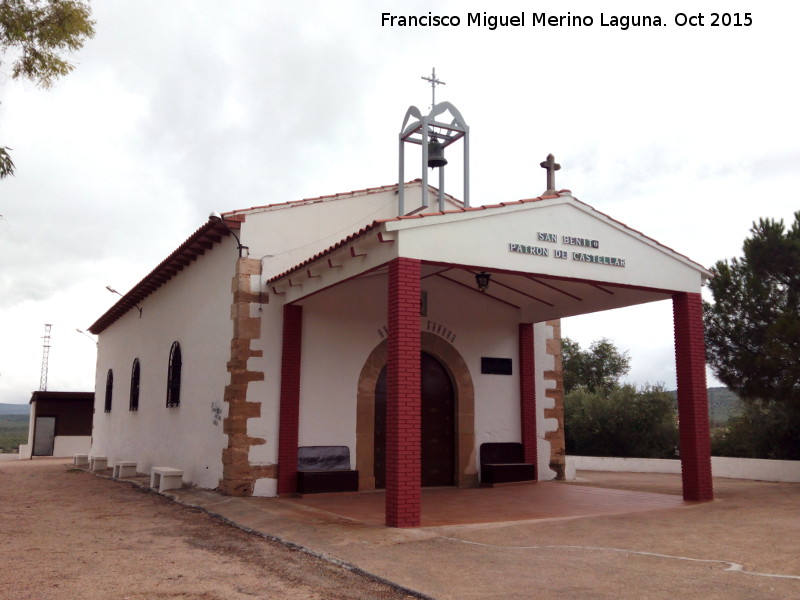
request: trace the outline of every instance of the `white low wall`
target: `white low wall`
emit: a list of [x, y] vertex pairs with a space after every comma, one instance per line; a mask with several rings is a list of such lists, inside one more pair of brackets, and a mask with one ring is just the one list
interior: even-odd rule
[[[781, 482], [800, 482], [800, 461], [787, 461], [722, 457], [712, 457], [712, 472], [714, 477]], [[567, 456], [567, 478], [573, 477], [576, 470], [597, 471], [681, 474], [681, 465], [679, 460]]]
[[32, 450], [32, 446], [29, 444], [20, 444], [18, 451], [18, 455], [19, 459], [26, 460], [31, 458]]
[[712, 457], [712, 472], [714, 476], [741, 479], [782, 482], [800, 482], [800, 461], [767, 460], [763, 459], [747, 459], [724, 457]]
[[[88, 454], [91, 446], [91, 436], [55, 436], [54, 441], [54, 448], [52, 456], [57, 457], [71, 457], [75, 454]], [[20, 444], [18, 452], [18, 458], [22, 460], [32, 459], [32, 444]]]

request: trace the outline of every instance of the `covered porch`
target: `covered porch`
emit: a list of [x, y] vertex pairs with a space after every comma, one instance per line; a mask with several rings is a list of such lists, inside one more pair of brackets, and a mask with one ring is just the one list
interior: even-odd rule
[[[385, 306], [386, 324], [380, 335], [386, 339], [373, 350], [372, 377], [386, 364], [385, 491], [351, 503], [368, 512], [380, 496], [386, 525], [418, 528], [424, 521], [421, 473], [420, 355], [442, 335], [431, 340], [425, 331], [426, 289], [435, 282], [438, 294], [450, 302], [471, 305], [485, 317], [488, 306], [516, 320], [514, 374], [518, 380], [520, 437], [526, 462], [540, 464], [533, 324], [564, 317], [668, 299], [673, 302], [684, 500], [712, 500], [702, 315], [700, 288], [709, 273], [698, 264], [563, 193], [508, 204], [402, 217], [374, 223], [268, 282], [270, 293], [283, 302], [283, 345], [281, 371], [278, 493], [285, 496], [296, 491], [301, 392], [304, 305], [337, 289], [342, 294], [368, 280], [383, 291], [366, 299], [354, 293], [352, 301]], [[489, 400], [473, 395], [471, 412], [469, 394], [475, 356], [462, 360], [455, 338], [438, 350], [440, 355], [450, 351], [449, 370], [461, 359], [468, 379], [457, 392], [461, 403], [457, 415], [456, 484], [464, 487], [477, 482], [474, 406]], [[371, 429], [359, 429], [356, 451], [362, 489], [373, 489]], [[481, 291], [475, 283], [477, 275], [489, 276], [489, 286]], [[368, 379], [359, 393], [373, 394], [375, 379]]]
[[[490, 488], [421, 488], [421, 512], [420, 527], [431, 527], [571, 518], [654, 511], [690, 506], [680, 495], [595, 487], [586, 485], [549, 481]], [[294, 499], [297, 504], [355, 521], [375, 525], [385, 524], [386, 492], [377, 492], [344, 493], [310, 496]]]

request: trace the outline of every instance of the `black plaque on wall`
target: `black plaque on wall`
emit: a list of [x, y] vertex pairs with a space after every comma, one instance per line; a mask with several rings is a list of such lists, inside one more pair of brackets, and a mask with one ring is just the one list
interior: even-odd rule
[[512, 359], [508, 358], [486, 357], [481, 357], [481, 373], [484, 374], [512, 375]]

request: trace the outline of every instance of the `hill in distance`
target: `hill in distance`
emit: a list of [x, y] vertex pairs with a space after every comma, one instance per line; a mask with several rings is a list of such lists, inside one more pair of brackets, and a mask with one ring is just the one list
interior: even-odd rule
[[[740, 415], [742, 411], [741, 401], [735, 393], [726, 387], [712, 387], [708, 388], [709, 420], [712, 427], [724, 426], [730, 418]], [[671, 391], [670, 393], [677, 398], [677, 391]]]
[[0, 415], [30, 415], [30, 404], [8, 404], [0, 403]]
[[742, 405], [740, 400], [737, 395], [726, 387], [708, 388], [709, 415], [712, 426], [716, 424], [723, 425], [731, 418], [740, 415], [742, 411]]

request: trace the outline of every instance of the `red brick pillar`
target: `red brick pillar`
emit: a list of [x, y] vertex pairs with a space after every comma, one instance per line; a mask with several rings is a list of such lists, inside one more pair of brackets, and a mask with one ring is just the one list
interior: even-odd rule
[[685, 500], [704, 501], [713, 499], [708, 411], [704, 333], [701, 297], [699, 293], [678, 293], [673, 296], [673, 305], [680, 437], [680, 454], [682, 466], [683, 495]]
[[420, 285], [421, 263], [416, 259], [398, 258], [389, 263], [388, 296], [388, 337], [386, 423], [386, 525], [393, 527], [418, 527], [421, 523], [421, 434], [420, 321]]
[[519, 370], [521, 417], [521, 440], [523, 445], [525, 462], [536, 465], [536, 474], [537, 480], [539, 474], [537, 458], [537, 426], [536, 403], [535, 376], [534, 329], [532, 323], [519, 323]]
[[299, 417], [301, 358], [302, 306], [286, 305], [284, 309], [280, 402], [278, 463], [279, 467], [278, 480], [278, 494], [290, 494], [296, 492], [297, 480]]

